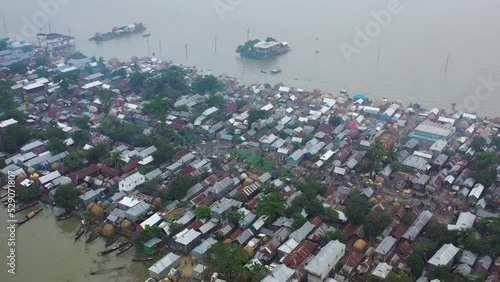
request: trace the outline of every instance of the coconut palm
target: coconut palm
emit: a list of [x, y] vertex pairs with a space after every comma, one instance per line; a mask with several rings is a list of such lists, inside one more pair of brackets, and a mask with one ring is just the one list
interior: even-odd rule
[[391, 145], [387, 153], [387, 158], [390, 164], [394, 164], [394, 163], [398, 162], [398, 154], [395, 146], [393, 145]]
[[110, 161], [110, 166], [114, 168], [119, 170], [120, 169], [125, 165], [125, 161], [121, 158], [121, 153], [119, 152], [114, 152], [111, 154]]

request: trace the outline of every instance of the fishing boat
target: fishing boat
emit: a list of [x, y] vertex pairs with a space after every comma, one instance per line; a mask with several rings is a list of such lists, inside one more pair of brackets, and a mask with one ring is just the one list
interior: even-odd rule
[[39, 209], [32, 211], [22, 219], [19, 222], [18, 220], [18, 225], [20, 225], [26, 222], [31, 219], [35, 216], [42, 211], [43, 208], [39, 208]]
[[1, 195], [0, 194], [0, 199], [1, 199], [5, 198], [8, 194], [8, 192], [5, 193]]
[[116, 254], [117, 255], [119, 255], [123, 253], [132, 247], [134, 245], [131, 243], [127, 243], [127, 244], [121, 247]]
[[271, 70], [272, 75], [273, 74], [276, 74], [281, 73], [281, 69], [278, 67], [277, 67]]
[[100, 236], [100, 231], [95, 231], [87, 238], [86, 243], [87, 243], [91, 242], [96, 239]]
[[266, 74], [267, 72], [263, 70], [262, 70], [259, 72]]
[[71, 213], [67, 213], [63, 214], [59, 216], [56, 217], [56, 220], [59, 221], [67, 219], [73, 216], [73, 214]]
[[107, 254], [112, 252], [123, 247], [129, 243], [128, 239], [127, 241], [122, 242], [110, 248], [104, 250], [99, 253], [101, 255]]
[[107, 239], [105, 243], [105, 247], [107, 247], [113, 244], [119, 237], [119, 235], [116, 235], [112, 237]]
[[74, 237], [75, 241], [79, 239], [83, 234], [85, 230], [84, 227], [84, 225], [82, 224], [77, 231]]
[[39, 202], [37, 201], [27, 204], [24, 204], [17, 208], [16, 209], [14, 213], [18, 213], [19, 212], [27, 209], [37, 204]]
[[94, 275], [105, 274], [110, 272], [117, 271], [121, 270], [125, 268], [123, 265], [122, 267], [118, 267], [107, 269], [100, 270], [98, 271], [94, 271], [90, 272], [90, 275]]
[[156, 257], [153, 256], [149, 256], [151, 257], [134, 258], [133, 257], [132, 262], [143, 262], [152, 260]]

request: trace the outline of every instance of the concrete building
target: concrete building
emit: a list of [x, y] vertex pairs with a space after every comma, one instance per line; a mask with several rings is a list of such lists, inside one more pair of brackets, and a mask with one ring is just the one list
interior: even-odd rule
[[305, 268], [306, 273], [308, 282], [323, 282], [328, 276], [331, 271], [342, 258], [345, 254], [346, 249], [346, 245], [336, 240], [334, 241], [330, 241], [327, 245], [323, 247], [320, 251], [309, 263]]

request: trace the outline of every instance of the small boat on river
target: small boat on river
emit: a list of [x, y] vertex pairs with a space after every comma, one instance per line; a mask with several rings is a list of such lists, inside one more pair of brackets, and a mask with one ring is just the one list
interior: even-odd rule
[[141, 262], [150, 261], [154, 259], [156, 257], [152, 256], [149, 256], [151, 257], [134, 258], [133, 257], [132, 262]]
[[35, 216], [42, 211], [43, 208], [39, 208], [39, 209], [32, 211], [22, 219], [19, 222], [18, 220], [18, 225], [20, 225], [26, 222], [31, 219]]
[[128, 239], [127, 241], [122, 242], [110, 248], [104, 250], [99, 253], [100, 254], [102, 255], [110, 253], [121, 248], [129, 243]]
[[97, 275], [109, 273], [114, 271], [118, 271], [126, 268], [123, 265], [122, 267], [118, 267], [107, 269], [100, 270], [98, 271], [94, 271], [90, 272], [90, 275]]
[[20, 206], [17, 208], [16, 209], [14, 213], [18, 213], [19, 212], [27, 209], [37, 204], [39, 202], [37, 201], [34, 202], [26, 204], [24, 204]]
[[281, 69], [278, 67], [277, 67], [271, 70], [272, 75], [273, 74], [276, 74], [281, 73]]
[[116, 235], [112, 237], [107, 239], [105, 243], [105, 247], [107, 248], [108, 247], [117, 241], [117, 239], [121, 236], [117, 234], [118, 235]]
[[73, 214], [71, 213], [67, 213], [63, 214], [59, 216], [56, 217], [56, 220], [59, 221], [67, 219], [73, 216]]
[[77, 231], [74, 237], [74, 239], [75, 241], [79, 239], [83, 234], [85, 230], [84, 229], [84, 225], [82, 224]]
[[121, 247], [116, 254], [117, 256], [125, 252], [133, 246], [133, 244], [131, 243], [127, 243], [127, 244]]
[[89, 243], [93, 241], [99, 237], [100, 235], [100, 231], [93, 231], [95, 232], [91, 233], [91, 235], [87, 238], [86, 243]]

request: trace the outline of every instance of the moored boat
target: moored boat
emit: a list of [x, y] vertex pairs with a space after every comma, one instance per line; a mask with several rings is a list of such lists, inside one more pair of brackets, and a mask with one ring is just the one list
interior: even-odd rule
[[15, 212], [13, 213], [17, 213], [19, 212], [27, 209], [37, 204], [39, 202], [37, 201], [30, 203], [21, 205], [20, 207], [16, 208]]
[[147, 28], [141, 23], [138, 23], [134, 24], [130, 24], [126, 26], [120, 27], [115, 27], [111, 32], [101, 33], [97, 32], [94, 37], [89, 38], [89, 40], [98, 41], [105, 41], [121, 37], [126, 35], [143, 32]]
[[112, 237], [107, 239], [105, 243], [105, 247], [107, 247], [111, 245], [115, 242], [116, 242], [119, 237], [119, 235], [116, 235]]
[[128, 239], [127, 241], [122, 242], [108, 249], [106, 249], [100, 252], [99, 254], [103, 255], [106, 254], [110, 253], [114, 251], [123, 247], [129, 243]]
[[118, 267], [107, 269], [96, 271], [90, 272], [90, 275], [94, 275], [105, 274], [110, 272], [117, 271], [124, 269], [126, 268], [123, 265], [122, 267]]
[[5, 193], [1, 195], [0, 194], [0, 199], [1, 199], [5, 198], [8, 194], [8, 192]]
[[134, 258], [133, 257], [132, 262], [143, 262], [152, 260], [156, 257], [153, 256], [149, 256], [151, 257]]
[[116, 254], [117, 255], [119, 255], [125, 252], [133, 246], [133, 244], [131, 243], [127, 243], [127, 244], [121, 247]]
[[73, 214], [71, 213], [66, 213], [64, 214], [63, 214], [59, 216], [55, 217], [57, 218], [55, 219], [59, 221], [67, 219], [73, 216]]
[[100, 231], [95, 231], [87, 238], [86, 243], [87, 243], [91, 242], [98, 238], [100, 235]]
[[39, 209], [32, 211], [22, 219], [18, 222], [18, 225], [22, 224], [33, 218], [35, 216], [42, 211], [43, 208], [39, 208]]
[[84, 229], [84, 225], [82, 224], [77, 231], [74, 237], [75, 241], [79, 239], [83, 234], [85, 230]]

